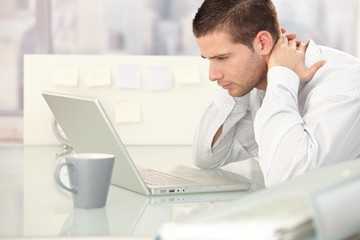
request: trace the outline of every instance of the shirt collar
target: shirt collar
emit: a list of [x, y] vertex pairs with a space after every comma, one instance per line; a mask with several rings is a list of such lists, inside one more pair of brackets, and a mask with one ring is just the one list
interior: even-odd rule
[[308, 68], [315, 63], [321, 60], [322, 58], [322, 52], [318, 45], [317, 46], [313, 40], [309, 40], [307, 44], [307, 47], [305, 55], [305, 66]]

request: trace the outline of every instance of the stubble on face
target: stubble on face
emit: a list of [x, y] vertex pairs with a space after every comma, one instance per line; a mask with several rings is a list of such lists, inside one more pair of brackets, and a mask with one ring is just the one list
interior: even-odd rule
[[258, 55], [254, 52], [252, 53], [241, 70], [236, 76], [231, 77], [231, 81], [234, 83], [234, 87], [228, 90], [229, 95], [236, 97], [241, 97], [247, 94], [255, 88], [262, 89], [264, 90], [266, 87], [267, 71], [267, 67], [262, 57]]

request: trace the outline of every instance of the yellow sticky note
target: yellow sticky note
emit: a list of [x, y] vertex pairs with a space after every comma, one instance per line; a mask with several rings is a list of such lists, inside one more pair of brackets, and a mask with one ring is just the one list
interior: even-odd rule
[[115, 103], [115, 122], [118, 123], [129, 123], [140, 122], [141, 120], [141, 111], [140, 102], [136, 99], [124, 99], [126, 100], [121, 100]]
[[173, 70], [174, 78], [177, 83], [186, 84], [202, 83], [201, 82], [201, 78], [199, 70], [200, 69], [196, 66], [188, 64], [189, 65], [177, 65], [173, 66]]
[[84, 72], [84, 78], [86, 86], [99, 86], [110, 85], [111, 83], [111, 76], [110, 67], [107, 65], [89, 65], [85, 67]]
[[54, 65], [52, 72], [52, 83], [56, 85], [65, 86], [77, 86], [78, 82], [78, 67], [72, 64], [61, 63], [57, 63], [59, 64]]

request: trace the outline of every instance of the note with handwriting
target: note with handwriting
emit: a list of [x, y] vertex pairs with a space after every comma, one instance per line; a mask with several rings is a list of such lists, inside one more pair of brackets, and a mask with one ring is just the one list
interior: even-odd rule
[[56, 85], [63, 86], [69, 86], [74, 87], [78, 85], [78, 75], [79, 71], [77, 66], [73, 64], [61, 63], [57, 63], [59, 64], [54, 65], [52, 72], [52, 83]]
[[139, 89], [141, 88], [142, 76], [142, 70], [140, 65], [129, 65], [125, 64], [123, 65], [118, 65], [113, 69], [114, 79], [116, 86], [120, 88], [135, 89]]
[[170, 90], [173, 89], [172, 70], [170, 66], [149, 66], [147, 69], [147, 74], [148, 86], [149, 90], [154, 91]]
[[104, 65], [98, 64], [100, 65], [89, 65], [84, 68], [84, 79], [86, 86], [90, 87], [95, 86], [101, 86], [110, 85], [111, 83], [111, 77], [110, 68], [108, 65]]
[[141, 122], [141, 108], [139, 100], [135, 99], [123, 99], [125, 100], [120, 100], [115, 103], [115, 122], [118, 123], [136, 123]]
[[184, 84], [192, 84], [199, 83], [201, 82], [201, 78], [198, 66], [194, 65], [187, 65], [183, 64], [185, 65], [177, 65], [173, 66], [173, 70], [174, 78], [177, 83]]

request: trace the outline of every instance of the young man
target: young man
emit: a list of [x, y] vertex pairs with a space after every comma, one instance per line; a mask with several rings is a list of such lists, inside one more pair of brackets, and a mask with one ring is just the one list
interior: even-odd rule
[[296, 36], [292, 34], [285, 36], [284, 31], [280, 29], [275, 8], [271, 0], [205, 0], [199, 9], [193, 21], [193, 29], [202, 57], [209, 60], [209, 78], [220, 86], [218, 94], [214, 102], [210, 104], [204, 113], [196, 133], [194, 145], [195, 165], [202, 168], [213, 168], [222, 166], [231, 162], [257, 156], [264, 176], [266, 186], [270, 186], [323, 166], [360, 157], [360, 60], [343, 52], [317, 45], [311, 40], [305, 44], [295, 40]]

